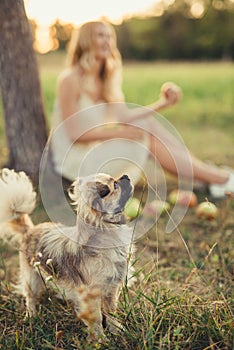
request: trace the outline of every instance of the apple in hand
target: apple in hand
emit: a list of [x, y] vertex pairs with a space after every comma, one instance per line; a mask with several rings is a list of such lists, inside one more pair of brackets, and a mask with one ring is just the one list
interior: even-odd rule
[[140, 202], [136, 197], [132, 197], [127, 203], [124, 211], [126, 215], [130, 218], [134, 218], [138, 216], [141, 212], [142, 211], [142, 207]]
[[196, 214], [197, 218], [202, 219], [208, 220], [210, 221], [215, 219], [218, 217], [219, 211], [215, 204], [208, 201], [204, 201], [199, 204], [196, 209]]
[[175, 189], [169, 193], [168, 200], [172, 205], [175, 205], [176, 203], [182, 206], [187, 206], [191, 208], [192, 207], [196, 206], [198, 201], [197, 198], [197, 197], [194, 192], [190, 191], [182, 190]]
[[172, 104], [177, 103], [182, 97], [182, 93], [180, 87], [175, 84], [172, 82], [167, 82], [163, 84], [160, 91], [161, 91], [161, 96], [171, 103]]

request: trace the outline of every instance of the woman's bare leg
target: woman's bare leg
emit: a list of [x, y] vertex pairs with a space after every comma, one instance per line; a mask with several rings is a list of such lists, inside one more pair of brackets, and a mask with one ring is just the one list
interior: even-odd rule
[[176, 140], [173, 140], [174, 136], [175, 135], [171, 135], [170, 141], [167, 134], [167, 143], [160, 141], [164, 138], [160, 134], [160, 140], [157, 137], [153, 136], [150, 137], [151, 141], [150, 148], [151, 153], [159, 162], [164, 169], [171, 173], [175, 175], [179, 175], [186, 178], [191, 178], [193, 175], [193, 179], [202, 181], [208, 184], [213, 183], [225, 183], [228, 179], [229, 174], [225, 170], [205, 163], [189, 153], [188, 152], [183, 144]]

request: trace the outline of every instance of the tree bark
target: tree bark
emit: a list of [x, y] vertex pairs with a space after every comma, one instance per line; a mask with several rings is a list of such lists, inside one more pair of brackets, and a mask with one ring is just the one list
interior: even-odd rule
[[40, 160], [46, 143], [47, 137], [46, 125], [38, 70], [36, 58], [33, 48], [33, 40], [29, 22], [26, 16], [24, 6], [23, 0], [0, 0], [0, 85], [4, 112], [5, 126], [6, 133], [9, 151], [9, 166], [17, 171], [24, 170], [32, 179], [34, 183], [38, 183]]

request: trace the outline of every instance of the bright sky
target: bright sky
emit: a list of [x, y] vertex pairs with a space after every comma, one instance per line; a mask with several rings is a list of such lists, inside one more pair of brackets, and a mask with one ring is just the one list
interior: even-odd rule
[[157, 3], [157, 0], [81, 0], [24, 0], [27, 14], [30, 19], [34, 19], [41, 25], [47, 26], [54, 22], [57, 17], [65, 22], [71, 22], [77, 25], [86, 21], [98, 19], [103, 15], [112, 21], [120, 21], [122, 17], [128, 15], [146, 11], [150, 9], [153, 4]]
[[[46, 53], [54, 47], [54, 43], [50, 36], [49, 27], [56, 19], [60, 19], [63, 22], [68, 23], [72, 23], [76, 26], [87, 21], [100, 19], [100, 17], [105, 17], [112, 22], [121, 22], [122, 18], [128, 16], [141, 13], [142, 14], [149, 13], [153, 5], [160, 0], [78, 0], [24, 0], [26, 12], [29, 19], [33, 19], [37, 22], [38, 26], [36, 33], [36, 39], [34, 45], [36, 50], [42, 53]], [[164, 0], [169, 2], [174, 0]]]

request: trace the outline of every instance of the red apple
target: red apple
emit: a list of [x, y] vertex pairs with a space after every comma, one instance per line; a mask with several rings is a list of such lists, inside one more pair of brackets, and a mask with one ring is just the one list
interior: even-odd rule
[[161, 93], [162, 97], [167, 98], [165, 99], [171, 102], [171, 103], [175, 103], [179, 101], [181, 99], [182, 95], [181, 88], [172, 82], [167, 82], [163, 84], [160, 91], [161, 91]]
[[201, 202], [196, 209], [196, 214], [197, 218], [202, 219], [204, 219], [210, 221], [215, 219], [218, 217], [219, 211], [215, 204], [208, 201], [203, 201], [205, 202]]
[[171, 191], [168, 197], [168, 201], [173, 205], [177, 204], [176, 203], [183, 206], [193, 207], [197, 205], [197, 201], [198, 203], [197, 197], [194, 192], [190, 191], [182, 190], [174, 189], [176, 190]]
[[151, 215], [158, 215], [163, 214], [169, 211], [170, 209], [170, 204], [166, 201], [158, 200], [154, 200], [148, 204], [147, 203], [147, 207], [146, 214]]

